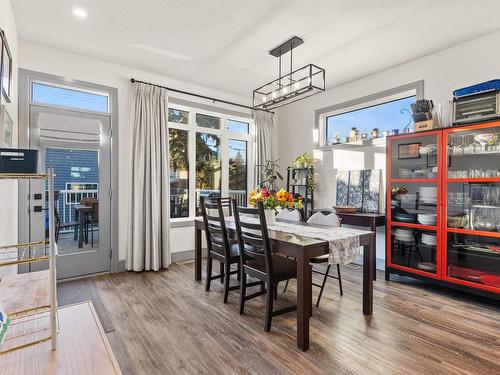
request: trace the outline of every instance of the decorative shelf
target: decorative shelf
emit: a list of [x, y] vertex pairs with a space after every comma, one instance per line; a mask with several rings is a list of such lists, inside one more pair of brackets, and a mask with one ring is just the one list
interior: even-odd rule
[[9, 173], [0, 173], [0, 179], [47, 179], [48, 175], [46, 174], [29, 174]]
[[46, 241], [40, 241], [38, 242], [10, 245], [0, 247], [0, 267], [3, 266], [15, 265], [31, 263], [49, 260], [49, 251], [48, 247], [49, 243]]

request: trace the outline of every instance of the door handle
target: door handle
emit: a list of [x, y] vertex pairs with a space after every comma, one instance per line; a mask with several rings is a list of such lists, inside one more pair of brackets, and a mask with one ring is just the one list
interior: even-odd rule
[[39, 205], [33, 207], [34, 212], [41, 212], [43, 210], [42, 206], [37, 206]]

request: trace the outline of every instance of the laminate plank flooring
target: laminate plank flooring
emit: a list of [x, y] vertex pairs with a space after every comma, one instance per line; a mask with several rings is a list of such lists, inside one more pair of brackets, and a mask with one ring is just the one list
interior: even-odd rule
[[[131, 272], [99, 276], [91, 279], [115, 330], [107, 335], [123, 374], [500, 374], [500, 309], [497, 302], [436, 287], [423, 282], [404, 278], [399, 282], [386, 282], [381, 271], [374, 285], [374, 315], [366, 318], [362, 313], [362, 270], [349, 267], [342, 267], [344, 296], [339, 295], [337, 281], [329, 280], [319, 309], [314, 308], [311, 323], [311, 344], [309, 352], [302, 352], [296, 346], [296, 314], [292, 313], [274, 318], [271, 333], [264, 333], [264, 297], [248, 301], [244, 315], [238, 315], [238, 292], [230, 292], [228, 304], [222, 304], [223, 288], [219, 282], [213, 282], [211, 292], [204, 292], [204, 283], [194, 282], [194, 263], [172, 265], [167, 271], [136, 273]], [[292, 281], [286, 294], [280, 292], [277, 308], [294, 302], [296, 289]], [[313, 299], [317, 297], [318, 289], [313, 288]]]

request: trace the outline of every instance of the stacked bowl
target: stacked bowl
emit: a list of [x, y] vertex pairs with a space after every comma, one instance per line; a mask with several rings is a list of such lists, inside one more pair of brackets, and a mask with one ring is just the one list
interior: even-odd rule
[[437, 240], [436, 233], [422, 233], [421, 242], [426, 245], [432, 246], [436, 246], [437, 244]]
[[418, 219], [418, 222], [424, 225], [431, 226], [435, 226], [437, 223], [437, 215], [435, 214], [418, 214], [417, 221]]
[[423, 186], [425, 187], [419, 187], [419, 199], [422, 203], [435, 204], [437, 203], [437, 188], [435, 187], [427, 187]]
[[409, 242], [414, 241], [414, 239], [413, 230], [411, 229], [397, 228], [396, 230], [395, 228], [394, 235], [396, 240], [401, 241]]

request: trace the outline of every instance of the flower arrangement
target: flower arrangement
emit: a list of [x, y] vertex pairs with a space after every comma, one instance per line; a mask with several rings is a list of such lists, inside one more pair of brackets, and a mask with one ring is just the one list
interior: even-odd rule
[[263, 188], [259, 188], [249, 193], [249, 205], [256, 206], [258, 202], [262, 201], [265, 209], [269, 209], [274, 210], [278, 208], [292, 208], [303, 209], [302, 198], [295, 199], [292, 194], [284, 189], [282, 189], [274, 193], [265, 187]]

